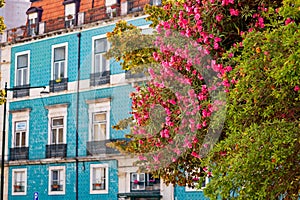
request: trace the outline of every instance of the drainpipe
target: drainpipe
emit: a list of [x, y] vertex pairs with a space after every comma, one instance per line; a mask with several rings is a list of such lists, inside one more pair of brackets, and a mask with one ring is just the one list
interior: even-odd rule
[[78, 184], [79, 180], [78, 179], [79, 170], [78, 163], [79, 165], [78, 158], [78, 143], [79, 135], [78, 131], [79, 113], [79, 98], [80, 80], [80, 53], [81, 37], [81, 33], [79, 33], [77, 34], [78, 40], [78, 58], [77, 62], [78, 66], [77, 76], [77, 90], [76, 95], [77, 93], [76, 108], [76, 148], [76, 153], [75, 157], [76, 161], [76, 185], [75, 183], [76, 190], [75, 188], [76, 194], [76, 200], [78, 200]]

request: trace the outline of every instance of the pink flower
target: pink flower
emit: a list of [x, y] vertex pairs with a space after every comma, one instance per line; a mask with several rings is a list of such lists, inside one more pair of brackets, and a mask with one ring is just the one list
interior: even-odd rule
[[200, 155], [193, 151], [191, 154], [193, 156], [197, 158], [201, 158]]
[[298, 85], [294, 87], [294, 91], [297, 92], [300, 90], [300, 87]]
[[293, 22], [294, 22], [291, 18], [287, 18], [285, 21], [285, 25], [287, 25]]
[[134, 180], [134, 184], [139, 184], [139, 181], [138, 180]]
[[223, 15], [220, 14], [216, 16], [216, 20], [219, 22], [223, 19]]
[[230, 11], [230, 15], [233, 16], [238, 16], [239, 15], [239, 11], [236, 9], [230, 8], [229, 11]]

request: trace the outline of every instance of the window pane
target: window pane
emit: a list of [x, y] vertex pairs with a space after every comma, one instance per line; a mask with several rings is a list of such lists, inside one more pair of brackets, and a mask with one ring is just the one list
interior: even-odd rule
[[28, 56], [26, 53], [25, 55], [21, 55], [17, 57], [17, 68], [27, 67], [28, 65]]
[[63, 143], [63, 130], [61, 127], [59, 130], [59, 134], [58, 143]]
[[95, 40], [95, 53], [106, 52], [107, 50], [107, 42], [106, 38], [101, 39]]
[[17, 132], [15, 136], [16, 137], [15, 140], [15, 146], [18, 147], [20, 146], [20, 132]]
[[60, 78], [64, 78], [65, 70], [65, 66], [64, 68], [65, 62], [66, 61], [61, 61], [60, 64], [60, 72], [59, 76]]
[[95, 56], [94, 67], [94, 73], [96, 73], [100, 72], [101, 62], [101, 55], [100, 54], [96, 54]]
[[20, 84], [24, 85], [27, 84], [27, 68], [24, 68], [23, 71], [23, 82]]
[[55, 80], [59, 78], [59, 63], [57, 62], [55, 63], [54, 64], [54, 78]]
[[65, 60], [65, 47], [58, 47], [60, 48], [55, 48], [54, 51], [54, 61]]
[[23, 85], [22, 84], [22, 70], [19, 69], [17, 72], [17, 82], [16, 80], [17, 84], [16, 82], [17, 86]]
[[102, 72], [107, 71], [107, 61], [104, 55], [102, 53]]
[[53, 126], [59, 126], [63, 125], [63, 118], [59, 118], [57, 119], [53, 119], [53, 120], [52, 123], [53, 121]]
[[106, 138], [106, 124], [100, 124], [100, 140], [105, 140]]
[[95, 124], [93, 130], [93, 140], [96, 141], [100, 140], [100, 133], [99, 135], [100, 132], [98, 124]]
[[141, 182], [145, 182], [145, 174], [140, 174], [139, 177], [139, 181]]
[[97, 122], [105, 121], [106, 119], [106, 113], [96, 113], [98, 114], [94, 114], [94, 121]]
[[52, 143], [56, 143], [56, 129], [52, 129]]
[[21, 146], [23, 146], [24, 148], [25, 144], [26, 136], [26, 132], [22, 132], [22, 137]]

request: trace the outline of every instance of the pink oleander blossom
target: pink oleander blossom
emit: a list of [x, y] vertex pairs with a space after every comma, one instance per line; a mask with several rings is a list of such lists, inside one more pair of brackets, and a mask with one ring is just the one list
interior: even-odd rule
[[297, 84], [294, 88], [294, 91], [297, 92], [300, 90], [300, 88]]
[[236, 9], [230, 8], [229, 11], [230, 11], [230, 15], [233, 16], [238, 16], [239, 15], [239, 11]]

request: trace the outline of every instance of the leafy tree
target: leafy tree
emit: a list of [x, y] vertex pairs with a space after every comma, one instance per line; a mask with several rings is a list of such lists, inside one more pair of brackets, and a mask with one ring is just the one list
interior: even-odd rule
[[[147, 84], [137, 87], [136, 92], [132, 93], [132, 117], [119, 123], [115, 128], [125, 128], [130, 123], [129, 141], [114, 144], [119, 149], [139, 156], [138, 164], [143, 171], [150, 171], [163, 179], [165, 183], [193, 186], [207, 176], [212, 176], [211, 182], [205, 191], [206, 195], [213, 199], [218, 197], [227, 198], [273, 199], [281, 196], [285, 198], [295, 198], [299, 191], [299, 105], [299, 0], [271, 1], [223, 0], [197, 1], [167, 1], [162, 8], [146, 6], [146, 12], [158, 32], [153, 39], [147, 37], [148, 48], [137, 48], [130, 45], [128, 39], [133, 37], [136, 41], [143, 42], [142, 35], [136, 28], [126, 24], [118, 25], [109, 38], [113, 45], [111, 56], [123, 61], [123, 69], [135, 69], [142, 64], [143, 68], [147, 68], [151, 79]], [[220, 137], [216, 132], [223, 127]], [[216, 138], [220, 141], [214, 149]], [[117, 34], [115, 44], [112, 37]], [[115, 45], [127, 41], [126, 45]], [[225, 112], [227, 120], [223, 123]], [[212, 137], [206, 137], [212, 133]]]
[[[6, 27], [4, 23], [4, 20], [2, 16], [0, 16], [0, 32], [1, 34]], [[3, 104], [5, 100], [4, 98], [5, 94], [6, 93], [2, 90], [0, 93], [0, 104]], [[4, 6], [4, 0], [0, 0], [0, 8]]]

